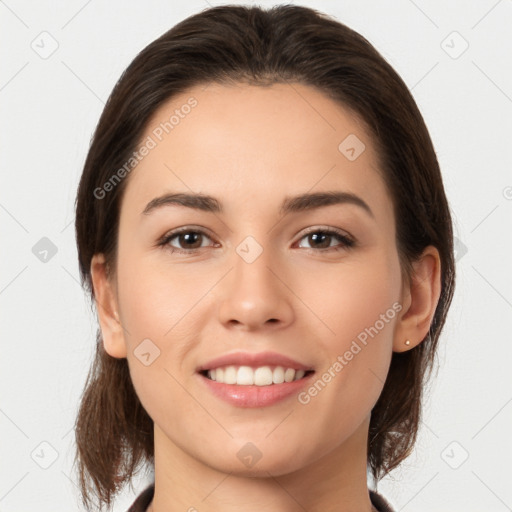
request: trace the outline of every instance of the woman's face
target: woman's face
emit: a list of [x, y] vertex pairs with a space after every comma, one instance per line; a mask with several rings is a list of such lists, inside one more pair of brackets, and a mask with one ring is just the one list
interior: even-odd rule
[[[116, 283], [118, 313], [124, 329], [123, 350], [109, 349], [115, 357], [126, 355], [136, 392], [155, 425], [155, 435], [163, 451], [186, 453], [207, 466], [227, 472], [282, 475], [339, 452], [355, 438], [365, 445], [370, 412], [381, 392], [388, 369], [404, 292], [395, 240], [395, 222], [392, 203], [377, 167], [374, 145], [361, 123], [348, 111], [313, 88], [298, 84], [266, 87], [209, 85], [206, 89], [197, 86], [162, 106], [148, 124], [139, 153], [143, 159], [129, 175], [121, 207]], [[278, 353], [315, 371], [299, 382], [251, 388], [212, 382], [197, 371], [213, 359], [238, 352], [246, 354]], [[171, 193], [210, 196], [203, 209], [165, 200], [150, 202]], [[303, 200], [293, 200], [300, 195], [340, 193], [340, 201]], [[231, 399], [220, 398], [211, 388], [232, 391]], [[275, 396], [289, 387], [292, 393], [276, 401]], [[174, 230], [185, 228], [183, 234], [169, 238]], [[245, 455], [260, 459], [252, 466]]]

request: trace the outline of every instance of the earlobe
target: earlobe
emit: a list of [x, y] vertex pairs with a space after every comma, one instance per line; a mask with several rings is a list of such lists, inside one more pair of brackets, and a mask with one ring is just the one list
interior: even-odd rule
[[107, 274], [105, 258], [103, 254], [98, 253], [93, 256], [90, 269], [98, 318], [100, 325], [104, 347], [106, 352], [113, 357], [118, 358], [123, 358], [127, 356], [126, 343], [124, 337], [123, 330], [119, 319], [117, 299], [110, 279]]
[[407, 306], [403, 308], [402, 313], [398, 320], [393, 345], [393, 351], [398, 352], [409, 350], [420, 344], [428, 334], [434, 316], [441, 292], [441, 273], [439, 251], [433, 246], [428, 246], [417, 261], [412, 263], [413, 272], [408, 283], [404, 283], [402, 295]]

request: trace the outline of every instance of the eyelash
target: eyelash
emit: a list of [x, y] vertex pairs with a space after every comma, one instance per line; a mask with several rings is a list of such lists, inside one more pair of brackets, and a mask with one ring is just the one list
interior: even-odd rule
[[[355, 241], [342, 232], [332, 228], [314, 228], [303, 234], [299, 241], [311, 234], [322, 234], [337, 238], [337, 239], [343, 243], [337, 246], [317, 249], [313, 248], [304, 248], [314, 252], [326, 252], [339, 251], [349, 249], [355, 245]], [[211, 239], [203, 230], [184, 227], [167, 234], [162, 237], [157, 244], [172, 253], [190, 254], [194, 254], [203, 248], [185, 249], [180, 249], [170, 245], [170, 241], [172, 240], [181, 234], [189, 234], [191, 233], [203, 235]]]

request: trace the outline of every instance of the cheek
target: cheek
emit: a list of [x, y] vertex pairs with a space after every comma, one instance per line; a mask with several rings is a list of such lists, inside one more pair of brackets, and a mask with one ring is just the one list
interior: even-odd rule
[[164, 342], [169, 339], [179, 336], [190, 322], [190, 318], [193, 314], [194, 306], [207, 291], [211, 285], [185, 265], [177, 265], [171, 268], [161, 264], [156, 264], [147, 256], [134, 254], [119, 262], [118, 283], [120, 308], [123, 312], [129, 334], [126, 336], [130, 344], [137, 343], [141, 337], [153, 337]]
[[387, 258], [382, 255], [373, 255], [366, 258], [368, 262], [362, 261], [345, 265], [341, 263], [328, 269], [318, 269], [313, 272], [297, 272], [296, 285], [297, 293], [309, 307], [309, 324], [317, 317], [319, 340], [324, 340], [324, 346], [338, 349], [342, 349], [359, 335], [362, 342], [369, 328], [375, 335], [374, 326], [379, 332], [380, 339], [391, 339], [397, 313], [396, 304], [400, 296], [401, 285], [400, 270], [397, 259]]
[[118, 285], [120, 309], [123, 315], [127, 348], [127, 358], [133, 383], [140, 400], [151, 416], [164, 414], [168, 407], [167, 399], [171, 396], [177, 401], [189, 399], [178, 382], [183, 382], [183, 374], [192, 372], [191, 367], [183, 368], [182, 363], [196, 346], [204, 318], [201, 299], [211, 287], [211, 279], [192, 271], [185, 265], [165, 266], [161, 262], [157, 264], [148, 257], [135, 251], [129, 253], [125, 246], [124, 259], [118, 262]]
[[395, 326], [402, 307], [399, 302], [401, 286], [399, 259], [373, 256], [370, 264], [339, 268], [339, 272], [333, 272], [328, 276], [310, 276], [303, 281], [311, 280], [307, 287], [316, 292], [308, 294], [305, 302], [322, 322], [315, 338], [317, 351], [324, 365], [317, 376], [319, 382], [303, 396], [303, 403], [313, 402], [318, 395], [318, 404], [329, 402], [334, 407], [333, 414], [347, 423], [347, 415], [352, 416], [354, 422], [358, 422], [369, 412], [381, 393], [390, 364]]
[[[181, 269], [163, 272], [162, 268], [141, 259], [134, 258], [127, 259], [119, 265], [119, 295], [120, 307], [126, 320], [125, 338], [128, 349], [127, 358], [134, 388], [143, 406], [153, 420], [158, 424], [165, 425], [173, 432], [180, 432], [182, 419], [175, 412], [175, 404], [180, 404], [180, 411], [184, 411], [190, 404], [190, 396], [183, 387], [185, 371], [182, 366], [182, 362], [195, 345], [200, 326], [201, 318], [197, 316], [201, 309], [194, 306], [209, 288], [208, 282], [201, 285], [188, 271], [185, 276], [185, 265]], [[186, 436], [186, 429], [181, 435]]]

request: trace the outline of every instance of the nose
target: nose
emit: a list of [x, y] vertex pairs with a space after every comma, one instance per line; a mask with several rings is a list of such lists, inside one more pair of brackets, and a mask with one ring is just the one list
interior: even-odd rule
[[283, 265], [277, 263], [271, 254], [271, 250], [265, 250], [253, 261], [247, 260], [235, 253], [233, 260], [234, 267], [224, 279], [220, 293], [219, 319], [225, 327], [251, 331], [264, 328], [278, 329], [290, 324], [293, 320], [293, 310], [291, 301], [293, 297], [293, 293], [287, 285], [287, 273], [283, 270]]

